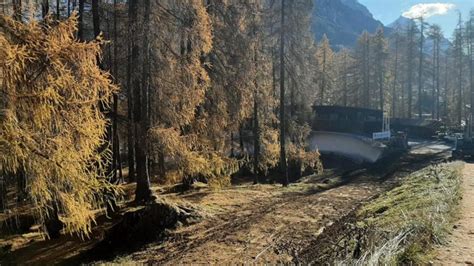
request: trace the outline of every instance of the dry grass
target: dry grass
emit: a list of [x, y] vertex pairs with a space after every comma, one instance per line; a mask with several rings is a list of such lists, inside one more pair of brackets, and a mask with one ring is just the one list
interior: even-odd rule
[[463, 164], [458, 162], [429, 167], [414, 173], [405, 180], [402, 185], [384, 194], [360, 210], [358, 215], [362, 221], [357, 225], [367, 229], [368, 235], [364, 249], [359, 259], [347, 259], [343, 264], [357, 265], [402, 264], [423, 264], [429, 261], [433, 244], [439, 244], [444, 242], [461, 197], [460, 186]]

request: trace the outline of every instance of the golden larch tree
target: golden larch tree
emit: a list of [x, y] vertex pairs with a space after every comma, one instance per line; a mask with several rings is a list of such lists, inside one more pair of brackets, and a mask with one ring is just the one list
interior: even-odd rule
[[0, 17], [0, 116], [0, 171], [14, 174], [22, 171], [27, 179], [26, 190], [34, 207], [33, 210], [42, 224], [59, 215], [66, 232], [79, 234], [85, 236], [90, 232], [95, 210], [102, 206], [104, 202], [103, 192], [114, 188], [107, 181], [104, 170], [111, 151], [99, 149], [103, 144], [107, 121], [100, 109], [101, 104], [108, 105], [110, 97], [116, 88], [112, 85], [109, 75], [98, 67], [97, 58], [100, 54], [101, 39], [91, 42], [78, 42], [75, 38], [77, 16], [73, 15], [70, 19], [60, 22], [47, 19], [41, 22], [33, 20], [27, 23], [21, 23], [6, 17]]

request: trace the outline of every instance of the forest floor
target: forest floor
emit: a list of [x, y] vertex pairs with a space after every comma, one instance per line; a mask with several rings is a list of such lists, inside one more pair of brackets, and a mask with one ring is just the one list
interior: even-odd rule
[[[448, 158], [446, 147], [433, 145], [428, 143], [420, 143], [408, 154], [366, 168], [340, 173], [328, 172], [320, 176], [310, 176], [286, 188], [271, 184], [252, 185], [250, 181], [219, 190], [213, 190], [204, 185], [187, 192], [176, 192], [170, 187], [154, 187], [155, 195], [170, 202], [195, 206], [201, 213], [203, 218], [199, 223], [179, 226], [175, 229], [167, 230], [159, 240], [136, 249], [117, 252], [111, 249], [107, 257], [86, 258], [86, 262], [95, 261], [110, 261], [118, 263], [136, 262], [165, 264], [230, 263], [269, 263], [298, 261], [298, 253], [308, 247], [329, 226], [382, 193], [396, 186], [406, 176], [433, 163]], [[12, 236], [7, 239], [0, 239], [0, 243], [12, 243], [11, 252], [2, 260], [2, 264], [41, 264], [64, 263], [85, 261], [81, 254], [91, 250], [104, 239], [104, 235], [115, 222], [104, 218], [99, 220], [89, 239], [85, 241], [73, 236], [64, 236], [59, 239], [51, 240], [41, 239], [37, 234], [29, 233]], [[126, 190], [133, 191], [133, 185], [129, 185]]]
[[438, 248], [435, 264], [444, 265], [452, 264], [461, 265], [474, 265], [474, 163], [469, 163], [465, 165], [463, 173], [463, 180], [462, 184], [463, 196], [459, 210], [459, 220], [455, 222], [452, 233], [448, 238], [448, 245]]
[[249, 185], [216, 192], [188, 195], [186, 199], [198, 205], [219, 211], [203, 222], [176, 230], [165, 241], [150, 244], [138, 251], [114, 258], [114, 262], [119, 263], [136, 262], [166, 264], [196, 264], [273, 263], [298, 262], [298, 253], [311, 245], [324, 229], [375, 197], [397, 185], [402, 178], [417, 170], [421, 169], [442, 158], [446, 158], [446, 146], [441, 147], [434, 145], [434, 149], [429, 149], [430, 144], [422, 143], [413, 149], [411, 153], [398, 160], [383, 163], [376, 168], [345, 176], [340, 176], [337, 181], [320, 178], [308, 178], [285, 189], [278, 186], [262, 185], [253, 186]]
[[180, 228], [164, 241], [160, 243], [154, 243], [137, 252], [115, 259], [121, 263], [130, 261], [147, 263], [186, 264], [222, 264], [264, 262], [271, 263], [292, 261], [299, 249], [307, 245], [326, 227], [337, 219], [357, 207], [359, 203], [369, 199], [386, 188], [387, 184], [377, 183], [365, 178], [360, 178], [345, 185], [326, 190], [321, 190], [314, 186], [303, 184], [294, 185], [284, 189], [272, 186], [261, 185], [238, 188], [220, 192], [190, 195], [187, 199], [200, 205], [213, 209], [222, 208], [214, 215], [202, 222], [192, 226]]

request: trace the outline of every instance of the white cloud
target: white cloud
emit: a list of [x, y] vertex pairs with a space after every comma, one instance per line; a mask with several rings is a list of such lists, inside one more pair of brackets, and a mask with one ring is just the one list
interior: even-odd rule
[[423, 17], [424, 18], [428, 18], [435, 15], [443, 15], [447, 13], [451, 9], [455, 8], [455, 5], [450, 3], [420, 3], [422, 4], [417, 4], [413, 6], [407, 11], [403, 13], [403, 16], [409, 18], [413, 18], [411, 19]]

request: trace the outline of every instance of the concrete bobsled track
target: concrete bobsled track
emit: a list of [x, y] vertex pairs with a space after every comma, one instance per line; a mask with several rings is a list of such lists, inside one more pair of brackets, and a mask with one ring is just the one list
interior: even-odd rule
[[313, 131], [309, 138], [310, 149], [314, 150], [318, 149], [322, 154], [329, 153], [347, 157], [356, 161], [375, 162], [382, 157], [384, 147], [380, 143], [374, 142], [370, 139], [361, 136], [349, 134], [334, 132]]

